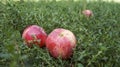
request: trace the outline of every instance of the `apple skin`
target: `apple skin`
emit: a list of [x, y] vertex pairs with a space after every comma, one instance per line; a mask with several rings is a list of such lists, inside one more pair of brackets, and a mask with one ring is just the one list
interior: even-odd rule
[[70, 58], [73, 53], [74, 49], [76, 46], [76, 39], [74, 35], [71, 31], [61, 28], [56, 28], [58, 29], [54, 29], [48, 36], [46, 40], [46, 47], [51, 55], [52, 56], [55, 58], [59, 58], [66, 59]]
[[29, 47], [30, 47], [34, 44], [39, 45], [37, 46], [41, 47], [45, 46], [45, 40], [46, 42], [47, 35], [43, 28], [36, 25], [32, 25], [27, 27], [26, 27], [24, 31], [23, 32], [22, 37], [24, 40], [25, 44]]
[[84, 10], [82, 13], [87, 17], [89, 17], [93, 15], [92, 11], [90, 10]]

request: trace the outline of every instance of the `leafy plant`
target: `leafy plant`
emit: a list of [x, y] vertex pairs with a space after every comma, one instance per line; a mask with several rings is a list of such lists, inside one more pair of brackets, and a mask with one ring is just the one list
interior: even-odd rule
[[[52, 1], [48, 2], [44, 1], [34, 2], [19, 2], [9, 1], [9, 0], [4, 3], [0, 2], [0, 66], [3, 67], [9, 67], [7, 66], [15, 67], [118, 67], [120, 66], [119, 62], [120, 62], [120, 22], [120, 12], [119, 14], [120, 10], [120, 4], [118, 3], [113, 3], [111, 2], [109, 3], [101, 1], [92, 2], [86, 3], [82, 1], [79, 1], [75, 2], [71, 0], [72, 1], [58, 1], [60, 2]], [[77, 46], [71, 59], [67, 60], [56, 59], [51, 57], [48, 52], [46, 48], [39, 48], [36, 46], [32, 47], [34, 48], [29, 48], [24, 44], [22, 39], [21, 36], [22, 31], [26, 26], [36, 24], [42, 27], [46, 30], [48, 34], [54, 29], [59, 27], [71, 30], [76, 36], [77, 38]], [[82, 15], [83, 8], [84, 9], [89, 9], [93, 11], [93, 17], [87, 18]], [[85, 7], [82, 6], [85, 5]]]

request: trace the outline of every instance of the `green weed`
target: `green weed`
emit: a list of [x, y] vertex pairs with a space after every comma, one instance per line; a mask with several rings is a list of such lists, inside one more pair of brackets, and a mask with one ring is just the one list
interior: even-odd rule
[[[19, 2], [7, 1], [6, 4], [0, 3], [0, 66], [5, 67], [56, 67], [119, 67], [120, 65], [120, 12], [120, 4], [116, 3], [109, 3], [100, 1], [98, 2], [94, 2], [86, 3], [82, 1], [75, 2], [71, 1], [64, 2], [66, 1], [55, 2], [57, 1], [47, 2], [43, 1], [35, 2]], [[44, 28], [48, 35], [53, 29], [58, 28], [63, 28], [71, 30], [75, 35], [77, 39], [77, 46], [71, 59], [67, 60], [56, 59], [50, 56], [49, 53], [45, 47], [44, 48], [40, 48], [36, 46], [32, 48], [28, 48], [23, 42], [23, 41], [21, 37], [22, 32], [26, 26], [31, 25], [36, 24]], [[92, 17], [88, 18], [87, 18], [83, 15], [82, 14], [83, 9], [88, 9], [92, 10], [94, 15]], [[84, 5], [86, 6], [84, 8], [83, 4]]]

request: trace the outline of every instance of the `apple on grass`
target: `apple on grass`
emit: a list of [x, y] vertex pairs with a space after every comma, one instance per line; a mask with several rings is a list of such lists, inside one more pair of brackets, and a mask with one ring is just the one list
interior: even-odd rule
[[92, 11], [90, 10], [84, 10], [82, 13], [87, 17], [89, 17], [93, 15]]
[[49, 51], [51, 55], [55, 58], [59, 58], [59, 57], [63, 59], [67, 59], [70, 58], [73, 53], [73, 51], [76, 46], [76, 39], [74, 35], [71, 31], [61, 28], [56, 28], [58, 29], [54, 29], [48, 36], [46, 40], [46, 47]]
[[25, 29], [23, 32], [22, 37], [24, 40], [25, 44], [29, 47], [30, 47], [34, 44], [39, 45], [37, 46], [41, 47], [45, 46], [45, 41], [47, 37], [47, 35], [43, 28], [36, 25], [33, 25], [29, 26], [26, 28]]

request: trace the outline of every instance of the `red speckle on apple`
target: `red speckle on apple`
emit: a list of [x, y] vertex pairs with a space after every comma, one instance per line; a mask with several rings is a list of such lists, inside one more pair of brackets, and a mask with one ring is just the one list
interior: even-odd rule
[[45, 41], [47, 37], [47, 35], [42, 27], [40, 27], [36, 25], [33, 25], [29, 26], [26, 28], [25, 29], [23, 32], [22, 37], [23, 38], [25, 43], [26, 43], [27, 46], [31, 47], [33, 43], [34, 44], [39, 45], [41, 47], [45, 46]]
[[70, 56], [73, 54], [73, 50], [76, 46], [76, 39], [74, 35], [71, 31], [61, 28], [59, 28], [54, 30], [53, 30], [48, 36], [46, 40], [46, 47], [49, 51], [51, 55], [55, 58], [58, 58], [59, 57], [63, 59], [67, 59], [71, 57]]

